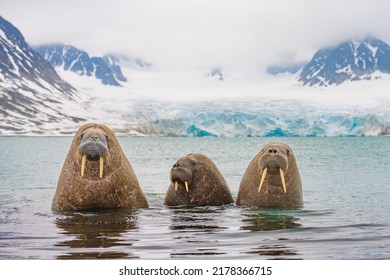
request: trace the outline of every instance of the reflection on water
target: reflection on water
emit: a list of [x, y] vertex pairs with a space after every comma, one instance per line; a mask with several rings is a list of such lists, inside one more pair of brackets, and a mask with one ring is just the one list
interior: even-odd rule
[[268, 210], [248, 209], [242, 211], [243, 220], [244, 225], [240, 228], [243, 230], [258, 231], [268, 231], [275, 230], [297, 228], [302, 226], [299, 222], [298, 224], [299, 218], [293, 216], [285, 213], [282, 211]]
[[[302, 226], [299, 222], [299, 218], [295, 217], [291, 213], [281, 210], [279, 210], [246, 209], [242, 211], [242, 217], [243, 226], [239, 229], [244, 230], [248, 230], [252, 232], [263, 232], [298, 228]], [[273, 259], [289, 259], [293, 256], [298, 255], [297, 251], [289, 247], [287, 238], [279, 238], [280, 244], [278, 244], [274, 240], [272, 244], [262, 244], [253, 248], [245, 254], [252, 254], [262, 256], [268, 256]]]
[[[171, 224], [169, 228], [173, 236], [173, 239], [180, 240], [186, 244], [179, 250], [174, 250], [169, 254], [174, 258], [188, 256], [200, 256], [221, 255], [225, 254], [218, 247], [218, 239], [212, 240], [207, 235], [220, 233], [228, 228], [222, 226], [219, 218], [226, 208], [222, 207], [171, 207]], [[201, 247], [196, 246], [194, 247], [188, 246], [188, 243], [202, 243]]]
[[287, 246], [278, 244], [273, 244], [275, 245], [262, 245], [252, 249], [251, 251], [245, 253], [250, 254], [252, 254], [262, 256], [269, 256], [269, 259], [291, 259], [298, 254], [296, 251], [291, 248]]
[[[289, 259], [298, 254], [296, 250], [290, 248], [288, 238], [275, 238], [277, 229], [283, 231], [300, 227], [299, 218], [295, 217], [293, 212], [282, 210], [257, 209], [249, 208], [239, 210], [234, 205], [215, 207], [171, 207], [167, 209], [167, 237], [174, 242], [174, 246], [166, 246], [167, 254], [172, 258], [205, 258], [230, 254], [231, 241], [232, 235], [236, 236], [237, 242], [242, 244], [242, 248], [236, 248], [238, 255], [258, 256], [275, 259]], [[139, 215], [149, 215], [151, 211], [115, 209], [100, 211], [76, 212], [58, 216], [55, 223], [65, 237], [56, 244], [56, 248], [64, 248], [56, 258], [61, 259], [95, 259], [99, 258], [110, 259], [141, 258], [145, 248], [139, 234], [138, 223]], [[241, 220], [239, 227], [232, 231], [230, 227], [231, 223], [236, 223]], [[232, 220], [225, 219], [228, 215], [233, 215]], [[228, 236], [228, 241], [224, 240], [224, 236]], [[150, 243], [149, 248], [156, 248]]]
[[127, 251], [119, 250], [124, 246], [129, 247], [138, 240], [125, 239], [123, 235], [126, 232], [137, 229], [137, 212], [132, 210], [115, 209], [93, 212], [79, 212], [69, 213], [56, 219], [56, 226], [61, 229], [61, 233], [70, 237], [54, 245], [60, 247], [66, 247], [70, 249], [65, 254], [57, 257], [59, 259], [87, 259], [102, 258], [106, 259], [121, 258], [137, 258]]
[[221, 213], [223, 210], [218, 208], [208, 207], [183, 207], [179, 208], [172, 208], [171, 220], [171, 224], [170, 229], [174, 232], [180, 233], [187, 232], [194, 232], [213, 233], [221, 231], [225, 229], [225, 227], [221, 227], [218, 223], [217, 219], [215, 218], [215, 214]]
[[390, 228], [388, 216], [390, 209], [390, 157], [383, 157], [390, 153], [390, 142], [388, 137], [335, 138], [285, 138], [272, 140], [286, 142], [292, 146], [298, 159], [304, 190], [305, 207], [301, 209], [259, 209], [236, 207], [232, 205], [221, 207], [168, 208], [163, 204], [170, 167], [179, 156], [193, 152], [201, 152], [213, 159], [223, 174], [233, 194], [237, 193], [240, 181], [248, 162], [259, 149], [271, 140], [264, 138], [196, 138], [124, 137], [120, 139], [122, 147], [132, 164], [151, 207], [135, 211], [119, 210], [57, 214], [51, 212], [50, 207], [62, 165], [72, 139], [67, 137], [0, 137], [0, 175], [0, 259], [111, 258], [168, 259], [268, 259], [272, 258], [333, 259], [390, 259]]

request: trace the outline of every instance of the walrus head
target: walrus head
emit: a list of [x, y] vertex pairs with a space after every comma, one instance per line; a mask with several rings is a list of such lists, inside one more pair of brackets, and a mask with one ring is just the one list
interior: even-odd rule
[[176, 161], [176, 162], [173, 166], [170, 173], [170, 179], [175, 185], [175, 191], [177, 191], [179, 186], [185, 187], [186, 191], [189, 192], [189, 186], [191, 185], [193, 178], [194, 173], [194, 169], [195, 167], [198, 163], [196, 159], [192, 157], [186, 156]]
[[280, 178], [284, 192], [285, 194], [287, 191], [287, 187], [285, 181], [285, 175], [288, 170], [289, 155], [291, 152], [287, 145], [280, 143], [274, 142], [276, 143], [271, 143], [265, 146], [262, 150], [261, 155], [258, 162], [259, 172], [261, 176], [261, 179], [258, 190], [259, 193], [263, 185], [265, 179], [267, 175], [270, 176], [280, 176]]
[[108, 143], [107, 139], [108, 137], [104, 130], [96, 126], [92, 126], [85, 129], [81, 134], [80, 139], [79, 152], [82, 157], [81, 168], [80, 172], [82, 177], [84, 177], [86, 165], [87, 161], [95, 162], [99, 161], [99, 177], [101, 178], [103, 177], [104, 159], [108, 152]]

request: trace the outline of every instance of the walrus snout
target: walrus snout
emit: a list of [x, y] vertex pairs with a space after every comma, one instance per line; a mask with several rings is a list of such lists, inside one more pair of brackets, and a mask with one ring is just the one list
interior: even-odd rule
[[268, 173], [272, 174], [273, 175], [279, 174], [279, 170], [282, 169], [285, 171], [288, 169], [288, 162], [287, 158], [283, 157], [274, 157], [270, 158], [264, 158], [260, 159], [259, 165], [260, 167], [260, 173], [262, 173], [266, 167], [268, 169]]
[[267, 174], [272, 175], [279, 175], [281, 180], [282, 186], [285, 194], [287, 191], [285, 180], [285, 175], [287, 171], [288, 167], [288, 151], [282, 148], [276, 147], [268, 147], [263, 150], [263, 154], [261, 156], [259, 160], [259, 172], [261, 176], [260, 185], [259, 183], [258, 191], [259, 193], [266, 178]]
[[82, 157], [81, 170], [81, 176], [84, 177], [85, 170], [86, 164], [87, 159], [91, 161], [100, 161], [99, 172], [99, 177], [101, 178], [103, 177], [104, 159], [108, 152], [107, 134], [101, 129], [96, 127], [90, 127], [85, 130], [81, 136], [79, 148], [79, 152]]
[[86, 155], [89, 160], [97, 160], [101, 157], [105, 157], [107, 155], [108, 149], [107, 144], [99, 140], [97, 141], [89, 141], [84, 143], [80, 145], [79, 152], [82, 156]]
[[174, 183], [176, 192], [178, 189], [179, 184], [185, 187], [186, 191], [189, 192], [189, 185], [191, 184], [192, 180], [192, 171], [184, 167], [180, 167], [180, 165], [176, 163], [173, 167], [170, 174], [171, 182]]

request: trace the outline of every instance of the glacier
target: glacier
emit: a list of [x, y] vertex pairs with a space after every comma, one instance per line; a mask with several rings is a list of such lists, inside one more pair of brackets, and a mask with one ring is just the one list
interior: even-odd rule
[[[364, 110], [351, 112], [341, 110], [333, 112], [299, 104], [290, 104], [284, 101], [277, 102], [273, 101], [274, 106], [270, 108], [268, 103], [258, 106], [244, 102], [225, 102], [224, 106], [217, 106], [222, 102], [206, 102], [195, 105], [190, 103], [174, 104], [163, 103], [141, 102], [135, 106], [141, 111], [149, 111], [147, 119], [135, 121], [137, 112], [132, 115], [128, 115], [124, 122], [129, 124], [122, 130], [125, 134], [167, 136], [191, 136], [262, 137], [295, 137], [302, 136], [306, 137], [329, 136], [373, 136], [388, 135], [390, 131], [390, 113], [375, 113]], [[166, 117], [171, 109], [176, 111], [174, 115]], [[143, 109], [143, 105], [148, 107]]]
[[[202, 74], [190, 74], [197, 79], [189, 79], [189, 75], [175, 73], [170, 75], [157, 71], [143, 71], [124, 69], [126, 76], [131, 77], [131, 83], [121, 88], [104, 86], [96, 80], [65, 71], [59, 71], [60, 76], [78, 89], [81, 98], [79, 104], [83, 109], [68, 104], [63, 106], [62, 112], [76, 114], [87, 122], [99, 122], [108, 125], [119, 135], [147, 136], [204, 137], [322, 137], [345, 136], [375, 136], [390, 135], [390, 110], [389, 85], [390, 77], [385, 76], [378, 81], [364, 81], [331, 87], [325, 89], [301, 87], [294, 87], [294, 77], [276, 78], [270, 81], [224, 80], [223, 82], [209, 79]], [[66, 123], [56, 122], [31, 128], [19, 123], [17, 133], [0, 125], [0, 135], [28, 134], [45, 135], [69, 135], [75, 132], [83, 122]]]
[[[89, 119], [108, 124], [119, 134], [141, 136], [218, 137], [322, 137], [345, 136], [375, 136], [390, 135], [390, 100], [389, 95], [390, 75], [382, 75], [382, 79], [367, 81], [352, 82], [326, 88], [315, 88], [295, 86], [295, 75], [262, 80], [245, 78], [246, 76], [231, 76], [223, 82], [203, 76], [203, 68], [200, 72], [186, 73], [173, 72], [169, 73], [155, 70], [142, 73], [124, 68], [125, 75], [131, 78], [131, 83], [122, 88], [108, 89], [98, 85], [90, 86], [86, 84], [80, 87], [90, 90], [90, 98]], [[80, 81], [73, 80], [73, 84], [81, 85]], [[71, 81], [73, 77], [68, 77], [67, 81]]]
[[117, 134], [143, 136], [237, 137], [284, 137], [371, 136], [390, 135], [390, 46], [376, 38], [369, 37], [359, 41], [347, 41], [334, 48], [320, 49], [306, 66], [292, 64], [285, 67], [279, 66], [269, 67], [267, 77], [258, 67], [241, 69], [224, 64], [198, 66], [194, 69], [169, 67], [164, 69], [157, 63], [150, 63], [136, 57], [109, 55], [102, 57], [91, 57], [85, 52], [68, 45], [54, 44], [37, 46], [40, 55], [30, 47], [19, 30], [0, 16], [0, 135], [71, 135], [85, 122], [98, 122], [109, 125]]

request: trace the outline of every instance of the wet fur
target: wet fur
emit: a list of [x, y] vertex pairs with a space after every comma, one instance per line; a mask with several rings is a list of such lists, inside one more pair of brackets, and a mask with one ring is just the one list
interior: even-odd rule
[[[242, 178], [239, 189], [236, 202], [237, 205], [246, 206], [269, 207], [288, 207], [286, 208], [302, 207], [303, 203], [302, 186], [299, 171], [296, 160], [291, 148], [287, 144], [274, 142], [267, 145], [254, 157], [248, 166]], [[270, 174], [267, 175], [260, 193], [258, 191], [261, 178], [259, 167], [259, 160], [263, 154], [271, 147], [275, 146], [287, 150], [288, 166], [287, 172], [285, 174], [285, 179], [287, 187], [287, 193], [284, 193], [279, 173], [274, 175]]]
[[[52, 211], [63, 211], [93, 209], [98, 208], [116, 208], [120, 207], [133, 208], [144, 208], [148, 207], [148, 203], [130, 163], [124, 154], [116, 137], [112, 131], [106, 126], [98, 124], [86, 124], [79, 129], [74, 138], [67, 155], [57, 185], [57, 189], [52, 202]], [[99, 162], [88, 161], [84, 177], [80, 174], [81, 166], [82, 156], [79, 152], [79, 147], [83, 132], [87, 129], [92, 127], [97, 127], [101, 129], [106, 133], [107, 137], [108, 152], [104, 160], [104, 174], [103, 178], [99, 178]]]
[[190, 154], [178, 160], [177, 162], [193, 159], [195, 159], [197, 163], [191, 168], [192, 180], [189, 186], [189, 191], [188, 193], [183, 185], [179, 185], [178, 190], [175, 192], [175, 185], [171, 182], [165, 197], [165, 204], [172, 206], [184, 205], [199, 206], [211, 206], [224, 205], [234, 203], [231, 193], [224, 178], [216, 166], [207, 156], [200, 154]]

